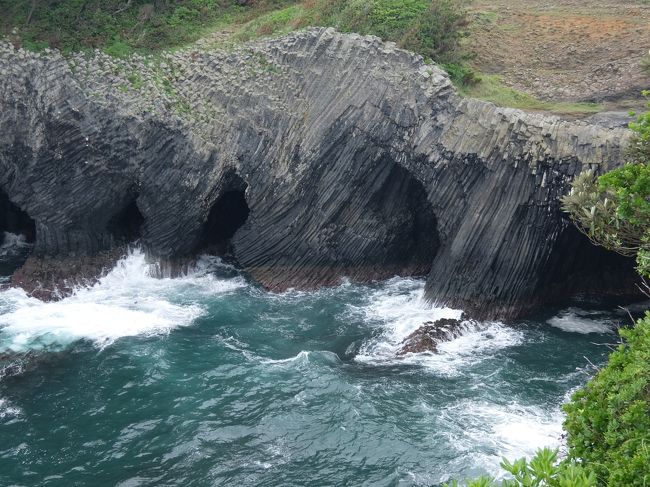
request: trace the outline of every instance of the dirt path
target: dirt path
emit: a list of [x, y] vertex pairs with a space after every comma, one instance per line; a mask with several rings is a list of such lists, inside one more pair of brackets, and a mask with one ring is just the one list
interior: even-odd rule
[[650, 2], [641, 0], [474, 0], [471, 13], [472, 21], [468, 47], [475, 55], [472, 65], [481, 72], [500, 75], [505, 84], [545, 100], [562, 101], [601, 101], [608, 110], [619, 110], [639, 106], [640, 90], [650, 88], [650, 75], [640, 67], [644, 59], [649, 60], [650, 40]]

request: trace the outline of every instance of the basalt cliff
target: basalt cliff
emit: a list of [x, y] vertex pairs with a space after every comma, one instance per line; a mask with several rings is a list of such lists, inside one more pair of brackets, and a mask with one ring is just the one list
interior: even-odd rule
[[274, 291], [337, 284], [343, 276], [361, 282], [398, 275], [426, 275], [428, 299], [464, 309], [476, 317], [516, 318], [541, 305], [581, 293], [621, 295], [634, 292], [632, 263], [594, 247], [561, 214], [559, 197], [568, 191], [573, 177], [586, 168], [602, 171], [618, 165], [629, 135], [628, 131], [532, 114], [458, 96], [445, 73], [412, 54], [372, 37], [340, 34], [331, 29], [314, 29], [275, 39], [219, 50], [189, 49], [152, 58], [113, 59], [100, 53], [63, 58], [56, 52], [30, 53], [0, 44], [0, 230], [33, 234], [34, 251], [12, 282], [42, 296], [73, 273], [88, 277], [117, 256], [126, 243], [138, 240], [151, 258], [170, 271], [204, 252], [229, 253], [258, 283]]

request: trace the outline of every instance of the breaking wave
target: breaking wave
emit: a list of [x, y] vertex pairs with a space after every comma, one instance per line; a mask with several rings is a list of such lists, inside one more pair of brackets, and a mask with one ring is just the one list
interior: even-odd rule
[[13, 288], [0, 292], [0, 353], [12, 352], [17, 353], [33, 350], [60, 350], [79, 340], [88, 340], [100, 347], [108, 346], [121, 337], [141, 335], [165, 334], [175, 328], [190, 325], [194, 320], [203, 315], [205, 310], [199, 297], [228, 292], [247, 285], [242, 277], [224, 279], [215, 277], [212, 271], [221, 263], [217, 259], [205, 258], [199, 261], [195, 269], [184, 277], [176, 279], [159, 279], [152, 276], [152, 270], [141, 250], [134, 250], [119, 262], [113, 270], [91, 287], [78, 288], [72, 296], [53, 302], [44, 302], [30, 297], [22, 290]]

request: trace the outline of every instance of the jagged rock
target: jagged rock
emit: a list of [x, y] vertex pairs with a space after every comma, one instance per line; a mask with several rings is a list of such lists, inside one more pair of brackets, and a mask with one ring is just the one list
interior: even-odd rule
[[437, 346], [441, 343], [461, 336], [466, 329], [461, 320], [444, 318], [431, 322], [426, 322], [402, 341], [401, 347], [397, 353], [398, 357], [410, 353], [424, 353], [429, 352], [433, 353], [437, 352]]
[[[204, 51], [194, 48], [163, 55], [161, 60], [113, 59], [97, 51], [90, 57], [33, 54], [0, 43], [0, 191], [35, 221], [36, 239], [32, 259], [86, 258], [139, 238], [149, 257], [171, 263], [189, 258], [209, 248], [227, 248], [252, 277], [269, 289], [305, 288], [338, 283], [343, 275], [359, 282], [399, 275], [428, 275], [426, 292], [429, 300], [464, 308], [477, 317], [515, 318], [547, 302], [585, 291], [635, 293], [633, 264], [592, 247], [561, 214], [558, 198], [569, 190], [571, 179], [584, 168], [609, 169], [619, 164], [630, 132], [534, 114], [458, 97], [444, 71], [424, 63], [422, 58], [376, 38], [340, 34], [331, 29], [314, 29], [225, 51]], [[23, 268], [21, 286], [38, 279]], [[234, 207], [223, 204], [227, 194], [233, 194]]]

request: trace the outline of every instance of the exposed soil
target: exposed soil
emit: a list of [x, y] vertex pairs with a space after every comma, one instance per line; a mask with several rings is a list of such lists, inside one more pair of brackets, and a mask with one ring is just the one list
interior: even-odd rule
[[474, 0], [471, 9], [472, 21], [468, 48], [475, 56], [472, 63], [479, 72], [501, 75], [505, 84], [545, 100], [574, 102], [579, 101], [591, 101], [604, 102], [605, 109], [614, 110], [641, 107], [639, 92], [650, 87], [650, 75], [641, 68], [642, 60], [649, 57], [650, 43], [650, 2], [642, 0], [501, 0]]

